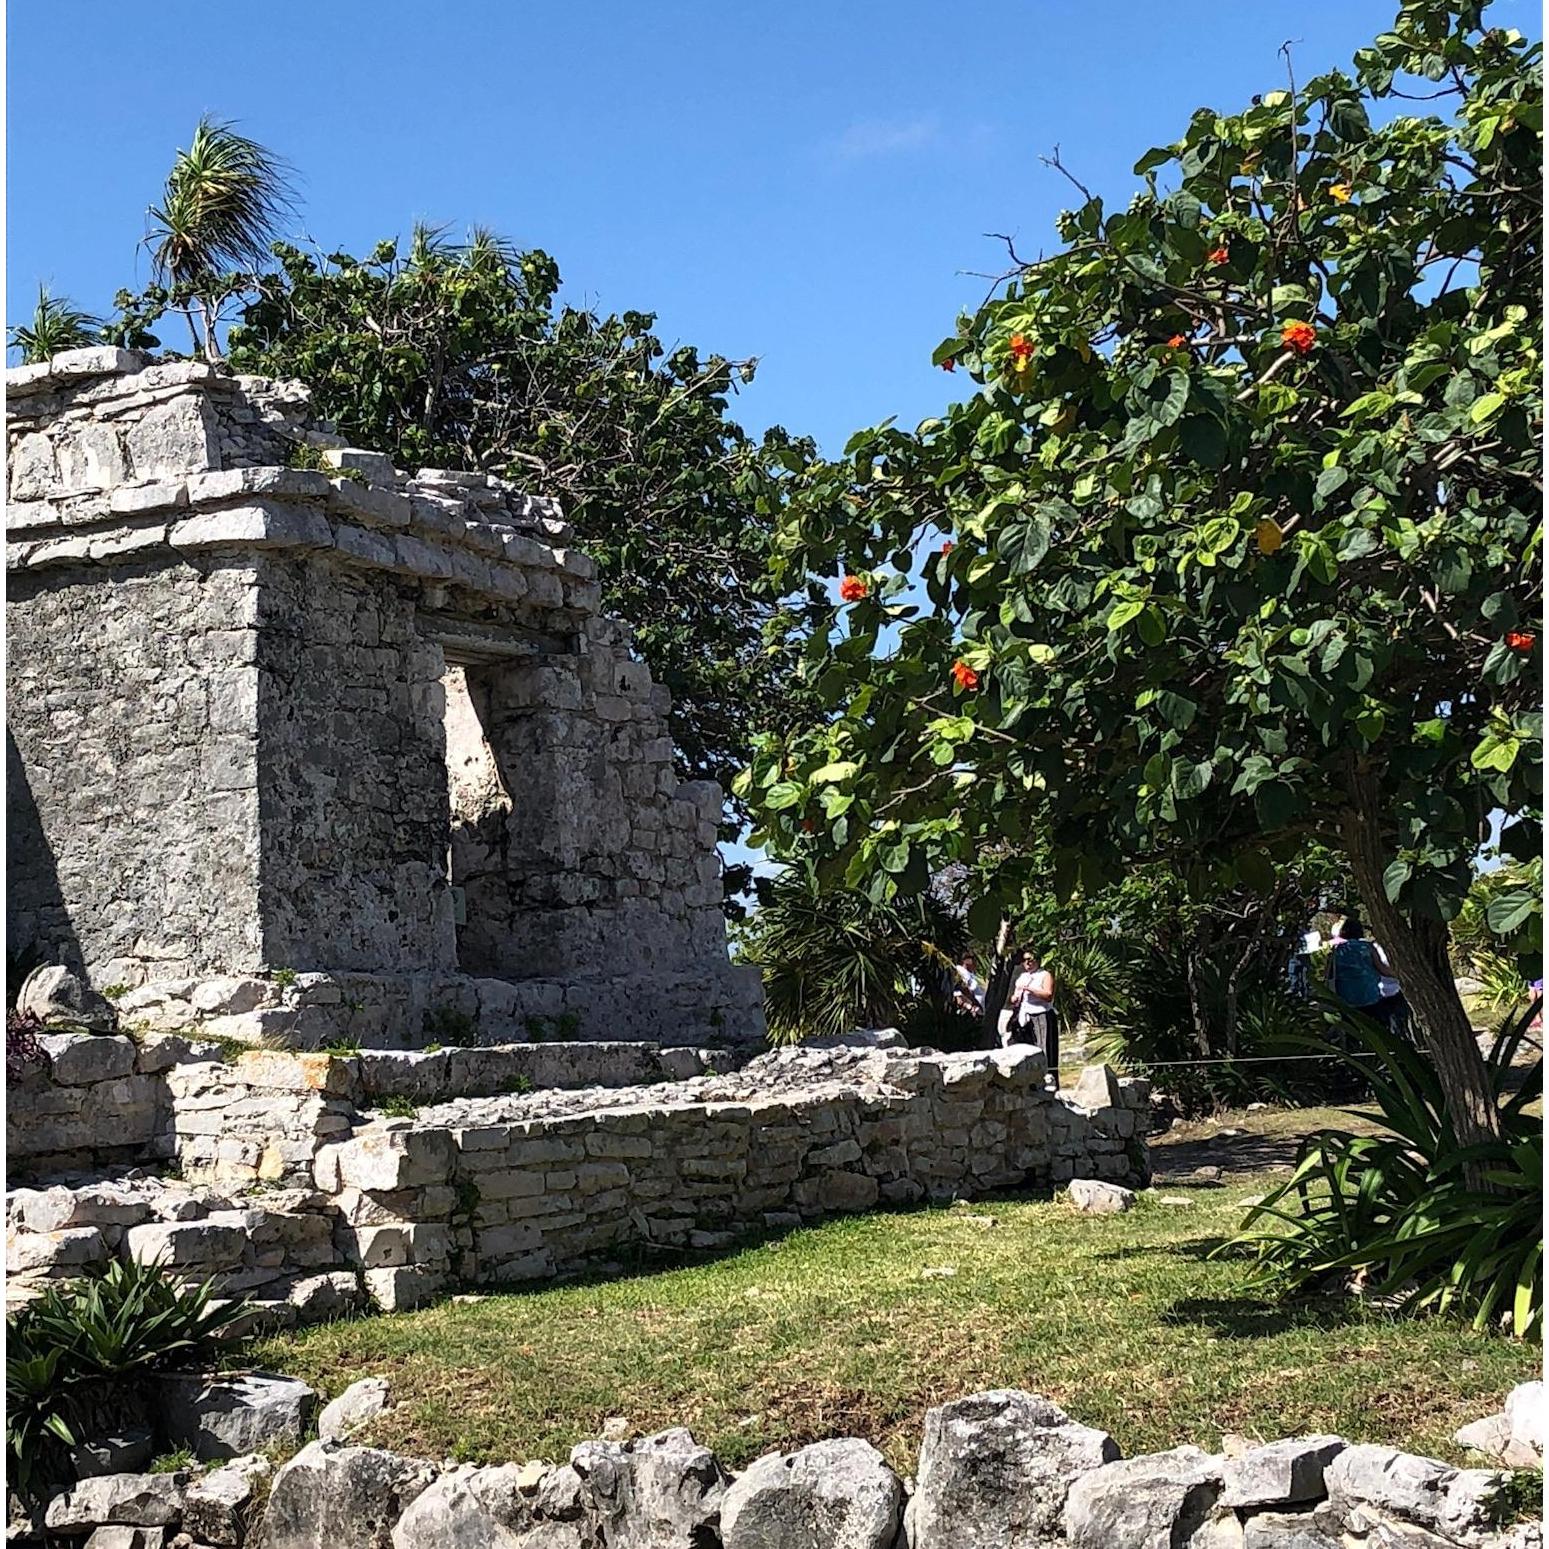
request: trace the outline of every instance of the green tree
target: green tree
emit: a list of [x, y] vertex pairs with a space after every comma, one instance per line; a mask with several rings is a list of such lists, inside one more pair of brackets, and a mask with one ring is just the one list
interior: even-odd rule
[[146, 239], [156, 273], [171, 305], [186, 314], [194, 349], [215, 360], [221, 356], [217, 328], [222, 305], [241, 289], [243, 271], [264, 266], [280, 220], [291, 208], [292, 201], [286, 165], [263, 145], [236, 132], [232, 125], [207, 117], [200, 119], [188, 149], [178, 149], [158, 206], [149, 208], [150, 231]]
[[558, 304], [559, 270], [547, 253], [518, 250], [485, 231], [457, 244], [422, 226], [405, 246], [384, 240], [364, 259], [338, 252], [325, 259], [279, 244], [277, 271], [264, 275], [228, 342], [235, 369], [299, 379], [312, 387], [315, 406], [353, 440], [389, 453], [400, 467], [438, 466], [497, 473], [559, 500], [598, 567], [606, 608], [633, 626], [642, 655], [674, 697], [670, 726], [682, 775], [727, 784], [749, 755], [754, 730], [782, 726], [798, 707], [790, 626], [768, 577], [771, 540], [790, 474], [811, 459], [811, 447], [777, 428], [755, 441], [729, 416], [729, 397], [753, 378], [754, 364], [662, 345], [649, 313], [606, 315]]
[[[1377, 936], [1395, 959], [1464, 1142], [1499, 1133], [1498, 1107], [1447, 965], [1447, 923], [1461, 905], [1492, 808], [1516, 816], [1505, 842], [1528, 854], [1540, 845], [1540, 236], [1541, 52], [1464, 0], [1405, 0], [1393, 28], [1360, 53], [1354, 68], [1267, 93], [1236, 115], [1201, 108], [1179, 141], [1148, 152], [1136, 166], [1145, 187], [1120, 211], [1087, 192], [1057, 223], [1064, 250], [1015, 271], [935, 352], [981, 390], [911, 433], [886, 425], [857, 433], [840, 460], [807, 474], [778, 539], [778, 581], [804, 587], [809, 625], [804, 671], [827, 711], [796, 735], [768, 740], [741, 782], [773, 850], [815, 844], [824, 872], [885, 898], [922, 887], [941, 862], [1004, 855], [985, 877], [975, 932], [1034, 884], [1019, 836], [1040, 833], [1054, 852], [1046, 879], [1060, 897], [1148, 859], [1266, 892], [1309, 837], [1341, 851]], [[1414, 95], [1438, 102], [1373, 123]]]
[[40, 283], [37, 302], [31, 322], [13, 327], [8, 341], [11, 348], [21, 351], [22, 365], [40, 363], [63, 351], [92, 346], [101, 342], [101, 323], [97, 318], [76, 308], [70, 298], [52, 296], [45, 285]]

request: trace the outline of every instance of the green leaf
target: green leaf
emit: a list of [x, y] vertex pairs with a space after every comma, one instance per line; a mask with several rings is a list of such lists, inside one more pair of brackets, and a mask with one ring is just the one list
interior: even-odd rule
[[1403, 858], [1399, 858], [1390, 863], [1384, 872], [1382, 879], [1385, 895], [1390, 902], [1396, 902], [1403, 888], [1412, 874], [1412, 864]]
[[804, 803], [807, 789], [801, 783], [787, 780], [776, 783], [765, 795], [763, 805], [770, 810], [777, 811], [790, 809]]
[[862, 766], [856, 761], [838, 761], [823, 766], [809, 776], [809, 783], [813, 785], [833, 784], [851, 778], [860, 772]]
[[1501, 894], [1489, 902], [1486, 909], [1486, 921], [1491, 931], [1502, 937], [1510, 937], [1537, 912], [1541, 910], [1542, 904], [1538, 895], [1530, 891], [1521, 890]]

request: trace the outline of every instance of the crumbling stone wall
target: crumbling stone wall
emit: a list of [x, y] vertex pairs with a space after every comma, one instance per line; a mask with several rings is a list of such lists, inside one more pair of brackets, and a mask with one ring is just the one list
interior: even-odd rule
[[[355, 1272], [377, 1306], [412, 1307], [458, 1284], [507, 1284], [550, 1277], [642, 1248], [723, 1247], [750, 1230], [783, 1229], [833, 1213], [1094, 1178], [1132, 1185], [1146, 1182], [1148, 1086], [1093, 1067], [1069, 1095], [1047, 1092], [1041, 1055], [1029, 1047], [959, 1055], [847, 1048], [778, 1051], [717, 1075], [713, 1053], [623, 1051], [607, 1072], [618, 1085], [524, 1091], [547, 1051], [562, 1070], [563, 1053], [538, 1047], [350, 1057], [251, 1051], [226, 1064], [184, 1040], [50, 1034], [48, 1064], [13, 1092], [7, 1137], [15, 1166], [48, 1192], [73, 1229], [101, 1226], [91, 1202], [101, 1174], [49, 1179], [48, 1165], [85, 1169], [94, 1161], [175, 1160], [180, 1179], [208, 1183], [219, 1198], [205, 1213], [247, 1208], [281, 1209], [259, 1185], [298, 1189], [335, 1224], [332, 1258], [267, 1262], [276, 1283], [337, 1269]], [[11, 1220], [18, 1285], [79, 1269], [83, 1238], [40, 1240], [30, 1206]], [[193, 1222], [179, 1240], [179, 1270], [222, 1278], [235, 1262], [229, 1237], [212, 1231], [206, 1253]], [[412, 1117], [388, 1117], [372, 1105], [407, 1093], [423, 1104]], [[114, 1124], [114, 1111], [142, 1114], [133, 1154], [118, 1148], [132, 1133]], [[60, 1190], [89, 1193], [81, 1209], [66, 1208]], [[83, 1084], [91, 1080], [101, 1101], [94, 1114]]]
[[[136, 1018], [167, 1030], [197, 1020], [228, 1036], [412, 1046], [450, 1024], [506, 1040], [550, 1019], [581, 1035], [698, 1043], [757, 1038], [763, 1027], [757, 974], [728, 964], [715, 842], [723, 798], [715, 786], [677, 781], [663, 719], [669, 703], [619, 625], [599, 615], [595, 572], [553, 507], [489, 476], [424, 469], [411, 478], [308, 421], [304, 388], [232, 377], [203, 363], [151, 365], [130, 352], [97, 348], [8, 373], [10, 658], [18, 862], [8, 915], [11, 931], [105, 985], [127, 985]], [[458, 776], [473, 763], [494, 781], [477, 800]], [[322, 447], [338, 474], [285, 465]]]

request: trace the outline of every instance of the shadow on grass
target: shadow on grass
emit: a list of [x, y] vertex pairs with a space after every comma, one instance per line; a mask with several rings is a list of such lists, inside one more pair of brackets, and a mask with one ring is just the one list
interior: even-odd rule
[[1371, 1320], [1372, 1310], [1349, 1298], [1318, 1297], [1295, 1301], [1268, 1301], [1245, 1294], [1237, 1297], [1194, 1297], [1177, 1300], [1162, 1313], [1159, 1321], [1166, 1325], [1205, 1328], [1220, 1337], [1242, 1340], [1261, 1339], [1299, 1330], [1325, 1330]]

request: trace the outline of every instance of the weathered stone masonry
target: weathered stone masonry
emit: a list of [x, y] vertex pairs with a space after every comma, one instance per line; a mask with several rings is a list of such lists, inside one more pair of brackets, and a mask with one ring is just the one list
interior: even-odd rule
[[[256, 1317], [281, 1322], [329, 1315], [369, 1299], [390, 1310], [419, 1304], [459, 1284], [498, 1285], [548, 1278], [648, 1248], [722, 1248], [750, 1230], [780, 1230], [834, 1213], [1095, 1178], [1134, 1186], [1146, 1182], [1148, 1086], [1093, 1067], [1071, 1094], [1048, 1093], [1041, 1056], [1031, 1048], [953, 1055], [858, 1049], [777, 1051], [719, 1075], [717, 1052], [667, 1048], [610, 1060], [615, 1086], [524, 1089], [586, 1065], [584, 1053], [541, 1046], [335, 1056], [251, 1051], [228, 1064], [182, 1039], [59, 1034], [44, 1038], [46, 1061], [13, 1090], [6, 1140], [12, 1175], [33, 1181], [8, 1196], [9, 1293], [104, 1263], [114, 1255], [163, 1260], [177, 1273], [252, 1295]], [[413, 1117], [387, 1117], [377, 1105], [393, 1097], [424, 1101]], [[176, 1161], [174, 1180], [146, 1176], [143, 1167]]]
[[[727, 963], [715, 843], [720, 790], [675, 779], [663, 720], [668, 697], [631, 653], [626, 629], [599, 615], [595, 572], [552, 507], [490, 477], [425, 470], [408, 480], [377, 454], [351, 451], [307, 419], [304, 389], [229, 375], [202, 363], [151, 365], [133, 353], [97, 348], [8, 373], [10, 939], [123, 991], [119, 1009], [149, 1026], [205, 1025], [229, 1036], [279, 1035], [300, 1047], [339, 1037], [399, 1047], [451, 1030], [500, 1041], [560, 1027], [572, 1035], [711, 1044], [761, 1032], [758, 976]], [[336, 476], [284, 464], [323, 457], [339, 466]]]

